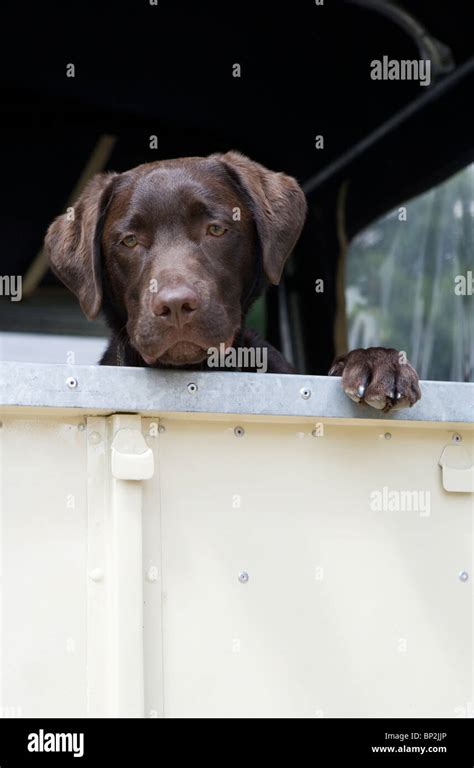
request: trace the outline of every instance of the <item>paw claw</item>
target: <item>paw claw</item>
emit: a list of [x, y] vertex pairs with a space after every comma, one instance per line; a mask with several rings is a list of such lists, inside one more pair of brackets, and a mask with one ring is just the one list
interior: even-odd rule
[[357, 403], [361, 403], [361, 396], [353, 391], [345, 389], [345, 394], [352, 400]]
[[390, 410], [390, 405], [387, 406], [386, 398], [372, 398], [368, 398], [364, 401], [374, 409], [386, 411], [388, 407]]

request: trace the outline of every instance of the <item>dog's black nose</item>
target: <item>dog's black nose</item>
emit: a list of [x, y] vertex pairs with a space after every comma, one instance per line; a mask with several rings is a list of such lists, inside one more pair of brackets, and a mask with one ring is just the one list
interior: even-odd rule
[[179, 287], [167, 288], [163, 288], [153, 297], [152, 306], [153, 314], [173, 326], [180, 327], [191, 320], [199, 305], [199, 298], [195, 291], [189, 286], [184, 285]]

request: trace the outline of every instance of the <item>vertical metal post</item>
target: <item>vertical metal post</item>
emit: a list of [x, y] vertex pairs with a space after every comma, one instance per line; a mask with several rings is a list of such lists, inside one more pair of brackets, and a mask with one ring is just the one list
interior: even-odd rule
[[89, 474], [89, 631], [88, 675], [89, 683], [89, 714], [93, 716], [144, 717], [143, 602], [142, 523], [142, 480], [153, 476], [153, 456], [141, 433], [141, 417], [133, 415], [115, 415], [107, 419], [88, 419], [89, 447], [92, 455], [89, 464], [90, 471], [95, 469], [95, 477]]

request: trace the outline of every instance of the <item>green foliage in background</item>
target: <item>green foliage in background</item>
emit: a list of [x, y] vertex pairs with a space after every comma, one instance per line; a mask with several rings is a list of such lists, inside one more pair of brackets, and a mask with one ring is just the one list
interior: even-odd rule
[[[469, 270], [474, 271], [474, 165], [471, 165], [442, 184], [396, 209], [373, 224], [356, 237], [349, 248], [347, 263], [346, 297], [349, 326], [349, 348], [375, 345], [392, 346], [406, 351], [421, 378], [440, 380], [472, 380], [474, 368], [474, 297], [470, 292]], [[455, 288], [459, 276], [465, 276], [467, 283], [466, 295], [456, 295]]]

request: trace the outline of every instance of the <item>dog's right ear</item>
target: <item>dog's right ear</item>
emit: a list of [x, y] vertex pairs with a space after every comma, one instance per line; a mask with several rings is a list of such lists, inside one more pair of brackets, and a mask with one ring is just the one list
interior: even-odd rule
[[45, 251], [53, 271], [59, 278], [78, 298], [82, 309], [88, 319], [94, 319], [99, 313], [102, 301], [101, 258], [101, 238], [106, 209], [111, 198], [115, 180], [119, 174], [111, 173], [101, 173], [92, 178], [72, 208], [66, 213], [56, 218], [49, 228], [45, 238]]

